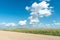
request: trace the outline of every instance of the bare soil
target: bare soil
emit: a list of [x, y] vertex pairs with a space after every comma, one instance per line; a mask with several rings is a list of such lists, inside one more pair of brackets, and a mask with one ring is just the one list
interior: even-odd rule
[[14, 32], [4, 31], [0, 31], [0, 40], [60, 40], [60, 37], [58, 36], [51, 36], [45, 35], [35, 34], [23, 33]]

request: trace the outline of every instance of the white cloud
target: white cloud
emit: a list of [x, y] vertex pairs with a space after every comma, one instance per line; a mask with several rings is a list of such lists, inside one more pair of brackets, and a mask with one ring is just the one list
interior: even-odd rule
[[30, 19], [30, 24], [34, 24], [40, 21], [37, 19]]
[[34, 2], [31, 7], [34, 8], [36, 8], [38, 6], [37, 2]]
[[25, 9], [28, 10], [30, 9], [27, 5]]
[[45, 1], [43, 1], [39, 3], [34, 2], [31, 7], [30, 11], [32, 12], [36, 12], [34, 13], [40, 16], [42, 15], [43, 16], [47, 16], [51, 15], [51, 11], [52, 13], [51, 8], [53, 7], [49, 7], [50, 4]]
[[60, 28], [60, 23], [55, 22], [57, 23], [52, 23], [48, 24], [50, 23], [44, 23], [46, 24], [42, 23], [38, 24], [38, 27], [41, 28]]
[[16, 26], [16, 24], [14, 23], [6, 23], [5, 26]]
[[51, 11], [47, 9], [43, 10], [39, 10], [39, 15], [42, 16], [47, 16], [51, 15]]
[[43, 1], [39, 3], [38, 6], [42, 8], [48, 8], [49, 5], [50, 4], [45, 1]]
[[53, 23], [56, 25], [60, 25], [60, 23], [56, 22], [57, 23]]
[[27, 17], [30, 19], [30, 24], [37, 23], [39, 22], [39, 17], [43, 17], [42, 18], [46, 16], [46, 17], [51, 15], [52, 13], [52, 8], [54, 7], [50, 6], [50, 4], [46, 1], [51, 1], [49, 0], [44, 0], [40, 2], [39, 3], [35, 2], [29, 7], [27, 5], [26, 10], [30, 10], [31, 11], [30, 16], [31, 17]]
[[16, 24], [14, 23], [8, 23], [2, 22], [4, 23], [0, 23], [0, 26], [16, 26]]
[[24, 20], [23, 21], [19, 21], [19, 24], [22, 25], [26, 25], [26, 22], [28, 21]]
[[29, 17], [30, 23], [30, 24], [34, 24], [40, 21], [39, 20], [37, 17], [31, 16]]
[[0, 24], [1, 25], [5, 25], [7, 23], [3, 22], [1, 23]]

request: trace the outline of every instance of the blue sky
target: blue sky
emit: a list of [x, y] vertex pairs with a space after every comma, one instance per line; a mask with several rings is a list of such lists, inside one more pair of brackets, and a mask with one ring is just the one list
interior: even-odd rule
[[[25, 20], [29, 18], [28, 17], [30, 16], [30, 11], [28, 11], [24, 8], [27, 6], [31, 6], [34, 2], [40, 3], [38, 2], [42, 2], [39, 0], [0, 0], [0, 23], [4, 22], [9, 23], [13, 22], [11, 23], [17, 23], [21, 20]], [[41, 24], [42, 23], [52, 23], [55, 19], [56, 22], [60, 23], [60, 7], [59, 3], [60, 5], [60, 0], [50, 0], [49, 3], [51, 7], [52, 5], [53, 9], [51, 10], [55, 11], [51, 13], [53, 14], [47, 17], [39, 18]]]

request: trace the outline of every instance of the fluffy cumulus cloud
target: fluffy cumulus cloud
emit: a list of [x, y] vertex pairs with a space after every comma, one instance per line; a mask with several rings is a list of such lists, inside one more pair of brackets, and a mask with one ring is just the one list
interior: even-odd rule
[[40, 21], [37, 19], [39, 18], [32, 16], [29, 17], [30, 21], [30, 24], [34, 24]]
[[39, 22], [39, 18], [42, 17], [46, 17], [51, 15], [52, 13], [52, 8], [54, 7], [50, 6], [50, 4], [46, 1], [51, 1], [49, 0], [44, 0], [40, 2], [39, 3], [35, 2], [29, 7], [27, 5], [25, 9], [31, 11], [30, 16], [28, 17], [30, 20], [30, 24], [38, 23]]
[[28, 21], [24, 20], [23, 21], [19, 21], [19, 25], [26, 25], [26, 22]]

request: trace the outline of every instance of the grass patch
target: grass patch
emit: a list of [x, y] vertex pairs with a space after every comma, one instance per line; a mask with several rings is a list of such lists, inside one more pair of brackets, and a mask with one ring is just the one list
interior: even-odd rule
[[23, 28], [19, 28], [17, 29], [11, 29], [7, 30], [9, 29], [5, 29], [3, 30], [10, 31], [21, 32], [25, 33], [29, 33], [38, 34], [42, 34], [49, 35], [60, 36], [60, 29], [35, 29]]

